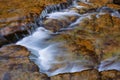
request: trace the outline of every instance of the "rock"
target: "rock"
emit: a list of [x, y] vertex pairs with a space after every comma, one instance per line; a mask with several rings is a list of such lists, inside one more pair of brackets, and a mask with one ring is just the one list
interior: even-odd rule
[[90, 70], [80, 71], [82, 72], [68, 73], [61, 74], [54, 76], [50, 77], [50, 80], [115, 80], [113, 79], [118, 80], [120, 79], [120, 71], [115, 70], [111, 70], [105, 71], [100, 72], [94, 69], [88, 69]]
[[75, 12], [80, 14], [91, 13], [96, 11], [96, 8], [99, 8], [93, 5], [81, 2], [77, 2], [77, 6], [75, 6], [71, 8], [70, 9], [70, 10], [75, 11]]
[[[110, 67], [107, 65], [115, 65], [111, 63], [119, 63], [120, 60], [118, 56], [120, 56], [120, 33], [119, 35], [120, 29], [120, 19], [116, 14], [112, 15], [111, 15], [114, 10], [111, 9], [120, 10], [119, 4], [119, 0], [89, 0], [89, 3], [84, 3], [80, 2], [77, 4], [85, 7], [79, 9], [79, 8], [74, 7], [70, 8], [69, 9], [81, 14], [90, 13], [92, 13], [92, 15], [85, 17], [87, 15], [84, 15], [84, 18], [74, 26], [76, 28], [73, 30], [64, 31], [59, 35], [55, 35], [58, 37], [56, 38], [55, 39], [57, 43], [57, 40], [66, 42], [63, 47], [67, 48], [70, 52], [69, 54], [75, 55], [71, 57], [76, 58], [79, 60], [81, 58], [92, 62], [87, 64], [87, 66], [85, 62], [81, 63], [86, 65], [83, 67], [90, 67], [93, 69], [85, 70], [80, 72], [70, 73], [59, 74], [55, 76], [49, 77], [45, 74], [39, 73], [38, 67], [30, 61], [28, 57], [30, 53], [25, 47], [18, 45], [6, 45], [1, 48], [0, 49], [0, 80], [120, 80], [120, 71], [114, 70], [108, 70], [100, 72], [97, 70], [102, 60], [106, 63], [103, 67]], [[0, 46], [7, 44], [8, 41], [13, 42], [15, 42], [17, 37], [20, 38], [24, 37], [23, 33], [24, 34], [28, 34], [29, 27], [27, 26], [26, 28], [25, 24], [20, 23], [18, 23], [16, 27], [14, 22], [8, 26], [1, 27], [0, 32]], [[79, 18], [81, 17], [81, 15], [69, 16], [65, 15], [67, 16], [63, 16], [64, 18], [61, 17], [57, 19], [50, 18], [46, 18], [43, 22], [45, 28], [54, 32], [60, 31], [61, 28], [65, 28], [69, 26]], [[55, 65], [51, 71], [55, 70], [66, 64], [61, 64], [59, 65]], [[29, 17], [26, 22], [34, 22], [32, 15], [31, 13]], [[117, 55], [117, 59], [114, 60], [109, 62], [106, 59], [112, 58], [116, 57]], [[111, 8], [102, 9], [106, 7], [102, 7], [102, 6], [106, 6]], [[101, 8], [99, 9], [101, 10], [96, 12], [97, 8]], [[9, 23], [10, 18], [5, 21]], [[103, 14], [99, 13], [101, 12], [105, 13]], [[11, 12], [11, 9], [10, 11], [7, 12]], [[4, 19], [3, 22], [5, 22]], [[116, 4], [111, 4], [114, 3]], [[35, 5], [38, 6], [40, 5]]]
[[[13, 43], [19, 40], [27, 35], [32, 31], [30, 30], [36, 29], [32, 26], [36, 26], [37, 25], [33, 24], [38, 16], [42, 11], [45, 7], [47, 4], [47, 6], [51, 4], [60, 3], [61, 1], [63, 2], [67, 2], [64, 0], [59, 0], [55, 1], [49, 0], [51, 1], [26, 1], [22, 0], [21, 2], [21, 0], [17, 1], [13, 0], [14, 1], [9, 2], [9, 0], [5, 0], [7, 1], [0, 1], [0, 8], [1, 6], [0, 13], [0, 35], [4, 36], [10, 43]], [[6, 2], [7, 4], [9, 6], [6, 6]]]
[[120, 6], [116, 4], [107, 4], [107, 8], [108, 7], [112, 9], [120, 11], [118, 10], [120, 10]]
[[51, 77], [51, 80], [99, 80], [99, 72], [96, 70], [85, 70], [85, 71], [73, 73], [60, 74], [55, 76]]
[[0, 47], [4, 45], [9, 43], [1, 34], [0, 37]]
[[120, 0], [113, 0], [113, 3], [120, 5]]
[[120, 80], [120, 71], [112, 70], [108, 70], [110, 71], [105, 71], [101, 72], [101, 80]]
[[90, 0], [87, 2], [94, 3], [105, 4], [109, 3], [113, 3], [113, 0], [100, 0], [98, 1], [94, 0]]
[[54, 32], [55, 32], [59, 31], [62, 27], [63, 28], [67, 27], [79, 17], [77, 16], [63, 16], [64, 18], [63, 19], [57, 18], [59, 19], [55, 19], [49, 18], [45, 20], [44, 21], [43, 23], [45, 28]]
[[91, 3], [89, 4], [97, 8], [104, 6], [106, 6], [106, 4], [110, 4], [113, 3], [113, 0], [98, 0], [100, 1], [96, 0], [87, 0], [88, 3]]
[[16, 80], [20, 79], [21, 80], [28, 79], [30, 80], [29, 77], [31, 76], [32, 79], [31, 80], [33, 80], [32, 76], [33, 77], [36, 77], [37, 79], [37, 76], [40, 77], [39, 74], [40, 74], [38, 70], [38, 67], [30, 61], [28, 57], [30, 53], [25, 47], [17, 45], [9, 45], [5, 46], [1, 48], [0, 49], [0, 80]]
[[[89, 61], [93, 61], [92, 62], [91, 64], [95, 64], [89, 67], [96, 68], [97, 68], [101, 61], [102, 61], [109, 58], [114, 57], [119, 55], [120, 45], [120, 39], [119, 35], [120, 29], [120, 23], [119, 25], [120, 18], [119, 18], [115, 16], [117, 15], [113, 16], [109, 13], [111, 12], [109, 11], [104, 10], [102, 11], [106, 13], [101, 15], [94, 14], [89, 17], [91, 18], [85, 17], [79, 22], [75, 25], [74, 24], [75, 29], [69, 31], [69, 30], [64, 32], [58, 36], [55, 37], [53, 41], [58, 41], [56, 40], [63, 42], [61, 41], [66, 42], [62, 45], [69, 51], [70, 55], [73, 54], [74, 54], [74, 58], [78, 60], [76, 56], [79, 56], [79, 58], [82, 54], [82, 58], [84, 58]], [[113, 55], [115, 56], [112, 56]]]
[[0, 34], [5, 37], [8, 41], [12, 43], [13, 42], [15, 42], [19, 40], [24, 37], [26, 37], [24, 36], [29, 34], [30, 27], [29, 27], [25, 25], [23, 26], [17, 26], [5, 27], [0, 29]]

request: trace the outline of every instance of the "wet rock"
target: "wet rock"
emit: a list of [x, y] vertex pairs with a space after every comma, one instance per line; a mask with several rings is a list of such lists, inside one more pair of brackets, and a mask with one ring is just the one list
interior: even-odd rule
[[29, 27], [25, 25], [22, 25], [18, 26], [20, 25], [16, 26], [6, 27], [0, 29], [0, 34], [5, 37], [8, 41], [12, 43], [13, 42], [15, 42], [19, 40], [29, 34], [30, 30], [30, 27]]
[[64, 16], [64, 18], [62, 19], [58, 19], [60, 18], [56, 19], [49, 18], [45, 20], [44, 21], [43, 23], [45, 28], [54, 32], [56, 32], [60, 30], [62, 28], [68, 27], [72, 22], [77, 21], [75, 20], [79, 17], [77, 16]]
[[51, 80], [99, 80], [99, 72], [96, 70], [84, 70], [86, 71], [72, 73], [61, 74], [51, 77]]
[[[101, 7], [102, 11], [100, 11], [106, 13], [104, 14], [98, 15], [99, 11], [96, 13], [90, 16], [85, 18], [80, 22], [75, 25], [75, 30], [72, 30], [64, 32], [62, 32], [66, 34], [62, 34], [55, 40], [59, 39], [59, 41], [66, 41], [65, 45], [63, 46], [73, 52], [68, 54], [72, 54], [76, 57], [73, 58], [79, 58], [77, 59], [83, 58], [86, 60], [92, 61], [92, 63], [90, 63], [85, 66], [83, 67], [91, 67], [92, 69], [91, 70], [87, 70], [80, 72], [70, 73], [60, 74], [55, 76], [49, 77], [48, 76], [44, 74], [40, 74], [36, 65], [29, 61], [28, 56], [30, 53], [25, 47], [17, 45], [10, 45], [0, 48], [0, 80], [36, 80], [64, 80], [119, 80], [120, 78], [120, 71], [114, 70], [105, 71], [99, 72], [95, 70], [93, 68], [97, 68], [100, 64], [100, 62], [109, 58], [113, 58], [120, 55], [120, 34], [119, 36], [120, 28], [120, 23], [119, 25], [120, 19], [115, 15], [111, 16], [111, 12], [115, 11], [108, 10], [109, 8], [106, 8], [104, 11]], [[113, 0], [103, 0], [99, 1], [93, 0], [89, 0], [92, 4], [80, 3], [77, 5], [81, 5], [87, 7], [79, 9], [75, 7], [71, 8], [71, 10], [73, 10], [78, 13], [83, 14], [88, 12], [93, 14], [95, 10], [96, 12], [96, 8], [98, 8], [102, 6], [107, 4], [107, 6], [113, 8], [111, 9], [119, 10], [119, 6], [117, 5], [116, 4], [119, 4], [119, 1], [117, 0], [114, 2], [115, 4], [111, 4]], [[62, 28], [66, 28], [67, 27], [72, 23], [76, 21], [79, 17], [80, 16], [65, 16], [63, 17], [67, 20], [63, 19], [59, 18], [60, 19], [45, 18], [47, 19], [43, 21], [45, 27], [46, 28], [54, 32], [58, 31]], [[24, 26], [25, 27], [16, 26], [12, 26], [10, 27], [5, 27], [1, 28], [0, 33], [3, 36], [0, 36], [0, 46], [2, 42], [2, 46], [4, 42], [4, 40], [6, 45], [6, 42], [5, 38], [7, 38], [11, 42], [17, 38], [17, 34], [19, 39], [19, 37], [21, 38], [25, 36], [20, 34], [28, 34], [27, 30], [29, 29]], [[115, 61], [111, 61], [110, 64], [107, 60], [106, 63], [109, 63], [104, 66], [108, 66], [119, 61], [119, 57]], [[57, 70], [55, 69], [62, 67], [60, 66], [64, 66], [64, 64], [59, 64], [61, 65], [55, 65], [55, 67], [53, 67], [53, 70]], [[92, 64], [92, 66], [90, 65], [89, 64]], [[82, 56], [82, 57], [79, 56], [83, 55]], [[30, 21], [32, 20], [27, 20]]]
[[[39, 76], [39, 74], [38, 67], [30, 61], [28, 57], [30, 53], [25, 47], [17, 45], [8, 45], [6, 46], [5, 46], [1, 48], [0, 49], [0, 79], [5, 80], [18, 80], [20, 78], [23, 80], [23, 79], [27, 79], [28, 77], [28, 80], [31, 74], [34, 78], [33, 74], [34, 75], [37, 76], [35, 77]], [[31, 80], [33, 80], [32, 78]]]
[[[38, 18], [39, 13], [43, 12], [41, 11], [45, 8], [46, 4], [47, 6], [51, 4], [60, 3], [61, 1], [63, 2], [67, 2], [64, 0], [59, 0], [55, 1], [49, 0], [51, 1], [27, 1], [21, 0], [23, 1], [18, 1], [12, 0], [14, 1], [9, 2], [9, 0], [5, 0], [7, 1], [0, 1], [0, 8], [1, 6], [0, 13], [0, 34], [6, 38], [10, 43], [16, 42], [17, 41], [24, 37], [32, 31], [29, 30], [33, 30], [36, 29], [32, 26], [34, 26], [33, 22], [37, 22], [35, 21], [37, 17]], [[7, 4], [9, 6], [6, 6], [6, 2]]]
[[9, 43], [9, 41], [7, 41], [1, 34], [0, 37], [0, 47], [4, 45]]
[[82, 14], [95, 12], [97, 7], [93, 5], [81, 2], [77, 2], [77, 6], [75, 6], [69, 9], [76, 12], [77, 13]]
[[120, 10], [120, 6], [116, 4], [107, 4], [107, 8], [108, 7], [112, 9], [120, 11], [118, 10]]
[[101, 72], [101, 80], [120, 80], [120, 71], [112, 70], [108, 70], [110, 71], [105, 71]]
[[86, 0], [86, 2], [89, 2], [87, 3], [95, 8], [98, 8], [104, 6], [106, 6], [106, 4], [110, 4], [113, 3], [113, 0], [98, 0], [100, 1], [96, 0]]
[[[85, 59], [85, 60], [92, 61], [92, 64], [91, 62], [89, 63], [93, 66], [87, 65], [85, 65], [93, 69], [94, 68], [98, 68], [101, 62], [102, 61], [106, 59], [110, 59], [120, 55], [119, 52], [120, 44], [119, 46], [120, 40], [119, 34], [120, 28], [119, 30], [120, 23], [119, 25], [120, 18], [116, 17], [116, 15], [114, 16], [111, 15], [109, 11], [103, 11], [106, 13], [101, 15], [94, 14], [90, 16], [90, 18], [87, 17], [82, 20], [82, 21], [77, 23], [74, 27], [76, 26], [76, 28], [72, 30], [65, 31], [65, 34], [64, 32], [55, 38], [53, 41], [58, 41], [56, 40], [63, 42], [61, 41], [65, 42], [63, 46], [63, 47], [67, 48], [70, 52], [68, 53], [72, 54], [70, 53], [74, 54], [74, 58], [78, 60], [81, 59], [80, 57], [82, 54], [82, 58], [86, 58]], [[119, 60], [117, 58], [116, 61], [113, 61], [116, 64], [111, 64], [112, 65], [117, 65], [118, 62], [119, 64]], [[79, 59], [77, 57], [75, 56], [79, 56]], [[104, 64], [108, 64], [110, 63], [106, 63]], [[110, 62], [111, 63], [112, 63], [112, 61]]]
[[88, 2], [92, 3], [96, 3], [103, 4], [112, 3], [114, 1], [112, 0], [102, 0], [98, 1], [94, 0], [89, 0]]

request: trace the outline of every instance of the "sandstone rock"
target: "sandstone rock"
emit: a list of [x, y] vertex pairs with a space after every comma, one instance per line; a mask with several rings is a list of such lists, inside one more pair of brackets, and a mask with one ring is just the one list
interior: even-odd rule
[[81, 2], [77, 2], [77, 6], [70, 8], [70, 10], [75, 11], [75, 12], [80, 14], [91, 13], [96, 11], [96, 7], [97, 9], [98, 7], [94, 5]]
[[107, 4], [107, 8], [108, 7], [112, 9], [120, 11], [118, 10], [120, 10], [120, 6], [116, 4]]
[[101, 80], [120, 80], [120, 72], [115, 70], [108, 70], [110, 71], [105, 71], [101, 72]]
[[85, 70], [85, 71], [73, 73], [60, 74], [55, 76], [51, 77], [51, 80], [99, 80], [99, 72], [96, 70]]
[[[75, 30], [66, 31], [61, 34], [56, 38], [55, 39], [60, 41], [67, 41], [64, 45], [64, 47], [68, 49], [73, 53], [75, 57], [73, 58], [78, 58], [80, 55], [87, 60], [89, 60], [93, 62], [86, 65], [93, 68], [97, 68], [100, 62], [109, 58], [117, 56], [120, 56], [120, 33], [119, 35], [120, 29], [120, 19], [116, 16], [111, 16], [110, 11], [105, 10], [101, 10], [106, 14], [96, 15], [100, 12], [98, 12], [90, 16], [90, 18], [86, 17], [81, 22], [76, 24], [75, 26]], [[120, 80], [120, 71], [114, 70], [113, 70], [98, 72], [99, 71], [94, 69], [86, 70], [81, 72], [69, 73], [60, 74], [55, 76], [49, 77], [48, 76], [44, 74], [40, 74], [38, 71], [38, 67], [36, 65], [29, 61], [28, 56], [30, 53], [25, 47], [17, 45], [10, 45], [6, 46], [3, 46], [0, 50], [0, 80]], [[107, 6], [118, 11], [120, 8], [117, 4], [119, 4], [118, 0], [115, 1], [111, 0], [90, 0], [88, 1], [92, 4], [81, 3], [81, 2], [77, 5], [81, 5], [87, 7], [79, 9], [75, 7], [69, 9], [73, 10], [78, 13], [83, 14], [88, 12], [92, 12], [96, 11], [96, 8], [98, 8], [102, 6]], [[59, 18], [59, 19], [46, 18], [43, 23], [44, 23], [45, 28], [46, 28], [54, 32], [58, 31], [62, 28], [68, 27], [71, 23], [75, 22], [79, 17], [80, 16], [64, 16], [67, 20], [63, 19]], [[27, 32], [28, 28], [24, 27], [16, 26], [11, 26], [9, 27], [2, 27], [0, 31], [0, 35], [2, 34], [4, 36], [10, 41], [12, 42], [15, 38], [16, 34], [18, 34], [23, 37], [21, 34], [22, 32], [22, 34]], [[7, 42], [6, 41], [4, 37], [0, 36], [0, 41], [0, 45], [2, 45]], [[54, 65], [56, 66], [52, 69], [55, 69], [65, 65], [63, 64], [59, 64], [61, 65]], [[89, 66], [89, 64], [93, 64], [95, 66]], [[115, 62], [114, 60], [113, 63], [117, 62], [117, 58]], [[113, 1], [116, 4], [112, 4]], [[32, 20], [28, 20], [29, 23]], [[13, 36], [12, 37], [12, 38], [9, 37]]]
[[[3, 80], [23, 80], [28, 78], [29, 80], [30, 75], [34, 77], [33, 75], [37, 76], [38, 75], [39, 77], [38, 68], [35, 64], [34, 64], [31, 62], [30, 61], [28, 58], [28, 56], [30, 53], [25, 47], [17, 45], [7, 45], [9, 46], [5, 46], [1, 48], [0, 49], [0, 79]], [[32, 78], [31, 80], [33, 80]]]
[[[76, 26], [75, 30], [65, 31], [65, 34], [64, 32], [54, 39], [56, 41], [66, 41], [66, 43], [64, 43], [64, 47], [66, 48], [72, 53], [77, 56], [81, 55], [82, 54], [85, 59], [88, 60], [93, 61], [95, 67], [98, 67], [95, 65], [99, 65], [99, 64], [102, 60], [116, 56], [120, 55], [119, 54], [119, 50], [120, 44], [119, 46], [120, 40], [119, 34], [120, 28], [119, 30], [120, 23], [119, 25], [120, 18], [119, 18], [115, 16], [111, 16], [111, 14], [109, 14], [109, 11], [104, 11], [106, 14], [99, 15], [99, 17], [97, 17], [97, 14], [92, 15], [90, 16], [91, 18], [86, 17], [79, 23], [74, 26], [74, 27]], [[78, 57], [73, 57], [76, 58]]]
[[97, 8], [104, 6], [106, 6], [106, 4], [110, 4], [113, 3], [113, 0], [89, 0], [86, 2], [91, 3], [89, 4]]
[[[14, 1], [9, 2], [9, 0], [5, 0], [7, 1], [0, 1], [0, 8], [1, 6], [0, 11], [0, 35], [4, 36], [10, 43], [15, 42], [21, 39], [22, 38], [30, 32], [31, 28], [33, 31], [34, 27], [32, 26], [34, 26], [33, 22], [35, 22], [35, 20], [38, 16], [39, 12], [40, 14], [41, 12], [45, 7], [45, 5], [48, 5], [62, 2], [66, 2], [65, 0], [61, 0], [51, 1], [53, 0], [45, 1], [47, 0], [43, 1], [34, 1], [36, 0], [32, 1], [27, 1], [21, 0], [17, 1], [13, 0]], [[6, 5], [7, 3], [7, 7]]]
[[54, 32], [56, 32], [60, 30], [62, 28], [68, 27], [68, 26], [78, 18], [78, 16], [64, 16], [64, 18], [62, 19], [57, 18], [59, 19], [53, 19], [49, 18], [45, 20], [44, 21], [43, 23], [45, 28]]

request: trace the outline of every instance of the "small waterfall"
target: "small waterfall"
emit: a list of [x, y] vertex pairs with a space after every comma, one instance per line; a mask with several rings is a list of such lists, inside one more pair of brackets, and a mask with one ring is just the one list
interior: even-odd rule
[[[111, 9], [106, 7], [99, 8], [96, 12], [81, 14], [79, 14], [73, 11], [68, 11], [68, 9], [70, 6], [77, 6], [76, 3], [73, 5], [71, 4], [74, 2], [70, 2], [74, 0], [68, 0], [68, 3], [63, 3], [55, 5], [47, 6], [42, 12], [38, 19], [36, 24], [32, 24], [34, 27], [30, 30], [35, 31], [28, 36], [17, 42], [16, 44], [21, 45], [26, 47], [31, 51], [31, 55], [29, 56], [30, 60], [32, 60], [39, 67], [40, 71], [41, 72], [46, 74], [49, 76], [53, 76], [62, 73], [70, 73], [77, 72], [89, 69], [98, 69], [99, 71], [117, 69], [115, 70], [120, 70], [120, 68], [117, 66], [120, 66], [119, 61], [120, 63], [120, 60], [117, 58], [111, 58], [107, 60], [101, 61], [100, 65], [96, 66], [94, 62], [91, 61], [86, 59], [81, 55], [79, 57], [74, 54], [70, 53], [67, 49], [62, 46], [65, 43], [63, 42], [51, 42], [49, 41], [53, 38], [53, 34], [57, 34], [45, 29], [42, 25], [42, 19], [43, 21], [46, 16], [46, 18], [57, 19], [65, 19], [65, 16], [70, 16], [77, 15], [79, 18], [73, 23], [71, 23], [69, 27], [63, 29], [63, 30], [68, 29], [72, 29], [78, 24], [86, 17], [90, 19], [91, 18], [90, 16], [94, 14], [96, 14], [96, 18], [97, 18], [104, 13], [108, 12], [109, 13], [113, 16], [119, 17], [120, 15], [117, 11]], [[87, 0], [77, 0], [80, 1], [89, 1]], [[111, 63], [114, 62], [114, 64]], [[32, 31], [27, 31], [30, 32]], [[15, 35], [17, 36], [16, 33]]]
[[61, 11], [70, 7], [71, 5], [72, 7], [72, 5], [71, 1], [73, 0], [68, 0], [67, 2], [59, 3], [60, 4], [46, 6], [44, 10], [42, 11], [40, 15], [35, 21], [38, 27], [39, 26], [43, 26], [42, 21], [45, 17], [47, 17], [48, 14], [51, 13], [59, 11]]
[[[20, 26], [21, 30], [20, 28], [20, 31], [15, 31], [15, 32], [10, 34], [4, 37], [6, 38], [6, 39], [12, 43], [14, 43], [19, 40], [28, 35], [31, 35], [36, 29], [37, 28], [40, 26], [43, 26], [42, 21], [45, 17], [47, 17], [48, 14], [51, 13], [58, 11], [64, 10], [65, 9], [71, 6], [72, 5], [67, 3], [69, 2], [66, 2], [62, 3], [54, 5], [46, 6], [45, 8], [41, 13], [39, 17], [38, 17], [35, 15], [31, 13], [29, 16], [28, 14], [28, 18], [31, 18], [31, 16], [34, 20], [34, 22], [28, 22], [30, 23], [23, 25], [25, 26]], [[10, 20], [16, 19], [16, 17], [11, 19]], [[23, 17], [26, 18], [27, 18], [27, 17]], [[4, 23], [4, 20], [3, 21]]]
[[[85, 1], [87, 0], [81, 1], [83, 0], [67, 0], [67, 2], [61, 3], [54, 5], [50, 5], [45, 7], [45, 8], [41, 13], [39, 17], [39, 21], [43, 19], [47, 16], [47, 14], [54, 12], [63, 10], [68, 8], [72, 6], [76, 6], [77, 5], [77, 1], [87, 2]], [[39, 22], [38, 21], [38, 23], [39, 23]]]
[[69, 7], [70, 5], [67, 4], [69, 3], [64, 3], [66, 2], [54, 5], [46, 6], [45, 8], [41, 13], [39, 19], [41, 20], [46, 17], [48, 13], [57, 12], [55, 11], [60, 11]]
[[91, 61], [87, 60], [84, 60], [84, 58], [79, 59], [77, 58], [76, 59], [73, 57], [77, 57], [74, 54], [71, 54], [63, 47], [64, 48], [60, 47], [63, 43], [62, 42], [58, 43], [52, 42], [52, 43], [47, 41], [52, 37], [51, 34], [53, 34], [53, 33], [47, 30], [42, 27], [39, 27], [33, 34], [29, 36], [24, 38], [20, 41], [16, 43], [16, 44], [24, 46], [28, 48], [31, 52], [31, 54], [30, 59], [36, 63], [40, 69], [40, 72], [45, 73], [49, 76], [57, 75], [57, 74], [69, 72], [76, 72], [88, 69], [90, 69], [92, 68], [88, 66], [94, 66], [94, 65]]

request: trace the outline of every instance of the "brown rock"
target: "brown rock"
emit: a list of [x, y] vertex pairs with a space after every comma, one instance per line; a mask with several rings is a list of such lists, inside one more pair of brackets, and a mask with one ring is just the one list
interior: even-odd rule
[[52, 0], [46, 1], [48, 0], [40, 1], [42, 0], [38, 1], [35, 0], [31, 1], [17, 0], [19, 1], [14, 0], [10, 2], [8, 1], [10, 0], [5, 0], [7, 1], [0, 1], [0, 8], [1, 6], [0, 11], [0, 35], [2, 35], [10, 42], [15, 42], [22, 38], [26, 35], [28, 34], [28, 33], [27, 29], [28, 30], [32, 27], [30, 26], [34, 24], [33, 23], [35, 20], [45, 7], [47, 5], [53, 4], [57, 3], [55, 4], [62, 2], [67, 2], [64, 0], [58, 0], [54, 1]]
[[85, 71], [73, 73], [60, 74], [55, 76], [51, 77], [51, 80], [99, 80], [99, 72], [96, 70], [85, 70]]
[[86, 1], [92, 4], [89, 5], [91, 5], [95, 8], [100, 8], [98, 7], [106, 6], [106, 4], [110, 4], [113, 3], [113, 0], [90, 0]]
[[116, 4], [107, 4], [107, 7], [112, 8], [110, 9], [120, 10], [120, 6]]
[[63, 80], [61, 79], [66, 80], [78, 80], [78, 79], [84, 80], [88, 79], [86, 80], [99, 80], [99, 74], [97, 70], [88, 70], [76, 73], [66, 74], [61, 74], [56, 76], [50, 77], [50, 78], [43, 74], [39, 74], [38, 71], [37, 67], [32, 62], [31, 64], [27, 56], [29, 55], [29, 51], [27, 51], [27, 49], [21, 46], [17, 45], [7, 45], [9, 46], [5, 46], [0, 49], [0, 65], [1, 63], [0, 68], [0, 78], [4, 80], [20, 80], [18, 79], [23, 80], [27, 79], [32, 80], [36, 80], [34, 79], [39, 80], [37, 79], [46, 80]]
[[105, 71], [101, 72], [101, 80], [120, 80], [120, 71], [112, 70], [108, 70], [110, 71]]
[[5, 27], [0, 29], [0, 34], [6, 38], [9, 42], [15, 42], [22, 38], [26, 35], [30, 33], [28, 32], [30, 29], [31, 28], [25, 25], [19, 25], [21, 26], [17, 26]]
[[62, 16], [66, 18], [67, 19], [53, 19], [49, 18], [45, 20], [44, 21], [43, 23], [45, 28], [54, 32], [58, 31], [62, 28], [68, 27], [68, 26], [78, 18], [78, 16]]
[[96, 0], [98, 1], [94, 0], [89, 0], [88, 2], [92, 3], [96, 3], [103, 4], [112, 3], [114, 1], [112, 0], [98, 0], [100, 1]]
[[[95, 12], [97, 7], [94, 5], [84, 3], [80, 2], [76, 3], [78, 4], [78, 7], [75, 7], [70, 8], [70, 10], [75, 11], [75, 12], [80, 14], [84, 14], [88, 12], [90, 13], [91, 12]], [[79, 8], [80, 5], [82, 7]]]
[[0, 79], [7, 80], [8, 80], [9, 77], [11, 80], [19, 80], [20, 77], [22, 80], [25, 78], [26, 79], [28, 78], [29, 80], [30, 75], [37, 75], [35, 74], [36, 72], [38, 76], [39, 72], [38, 74], [38, 67], [34, 64], [31, 62], [30, 61], [28, 58], [28, 56], [30, 53], [25, 47], [17, 45], [7, 45], [9, 46], [5, 46], [1, 48], [0, 49]]
[[[96, 16], [96, 14], [92, 15], [91, 14], [91, 18], [84, 18], [81, 22], [77, 24], [75, 30], [67, 31], [66, 30], [64, 34], [64, 32], [54, 39], [56, 41], [66, 41], [66, 43], [64, 43], [64, 47], [68, 49], [71, 52], [68, 52], [74, 54], [74, 56], [81, 56], [81, 55], [87, 60], [93, 61], [94, 65], [95, 66], [99, 64], [101, 60], [103, 60], [114, 56], [118, 56], [120, 51], [120, 39], [119, 35], [120, 29], [120, 23], [119, 25], [120, 19], [118, 17], [112, 16], [107, 12], [105, 10], [106, 14], [99, 15], [98, 19]], [[73, 57], [76, 58], [77, 60], [77, 57]]]

